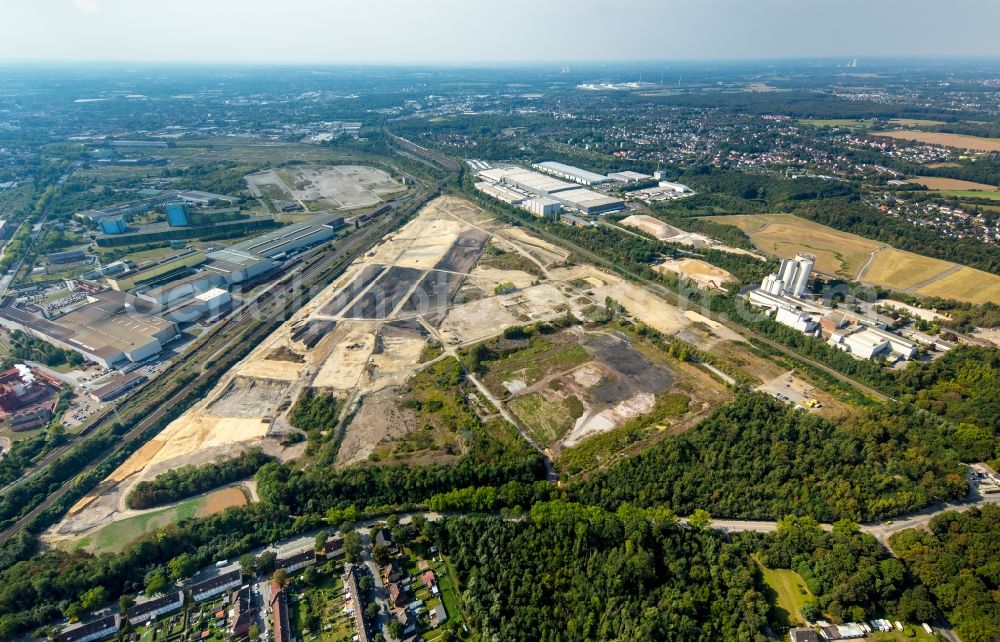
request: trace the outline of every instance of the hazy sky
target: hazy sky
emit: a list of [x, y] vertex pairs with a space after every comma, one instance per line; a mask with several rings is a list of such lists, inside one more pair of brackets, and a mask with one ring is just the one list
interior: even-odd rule
[[1000, 55], [1000, 0], [285, 0], [0, 0], [0, 59], [370, 63], [615, 60], [905, 55]]

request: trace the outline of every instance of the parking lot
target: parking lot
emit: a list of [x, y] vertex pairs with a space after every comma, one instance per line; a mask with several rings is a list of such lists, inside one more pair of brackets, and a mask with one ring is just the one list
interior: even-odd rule
[[799, 406], [804, 409], [813, 410], [823, 406], [814, 398], [815, 389], [806, 382], [794, 376], [793, 371], [789, 371], [763, 384], [756, 389], [770, 395], [781, 401]]

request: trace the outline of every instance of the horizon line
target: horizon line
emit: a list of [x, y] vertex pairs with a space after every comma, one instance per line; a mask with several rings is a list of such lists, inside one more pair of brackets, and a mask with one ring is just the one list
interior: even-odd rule
[[525, 67], [571, 65], [675, 64], [716, 64], [778, 62], [874, 61], [973, 62], [993, 61], [1000, 63], [1000, 53], [982, 54], [930, 54], [926, 53], [900, 54], [852, 54], [851, 53], [793, 56], [695, 58], [586, 59], [531, 59], [517, 60], [489, 59], [465, 61], [446, 60], [406, 61], [345, 61], [291, 60], [283, 61], [216, 59], [112, 59], [26, 58], [0, 57], [0, 66], [37, 65], [68, 66], [111, 65], [188, 66], [245, 66], [268, 67], [312, 66], [335, 67], [384, 67], [407, 68], [434, 67]]

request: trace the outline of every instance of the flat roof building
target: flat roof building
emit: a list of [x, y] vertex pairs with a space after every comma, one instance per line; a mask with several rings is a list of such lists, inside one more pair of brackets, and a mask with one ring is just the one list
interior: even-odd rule
[[518, 205], [525, 201], [527, 197], [523, 194], [515, 191], [500, 184], [491, 183], [487, 181], [480, 181], [475, 184], [476, 189], [486, 194], [491, 197], [509, 204]]
[[537, 197], [523, 201], [522, 207], [528, 211], [536, 215], [544, 218], [554, 216], [560, 212], [562, 205], [559, 201], [548, 197]]
[[124, 292], [144, 285], [157, 283], [173, 272], [196, 266], [204, 262], [206, 258], [205, 253], [199, 250], [191, 249], [167, 256], [157, 261], [140, 265], [134, 270], [111, 277], [105, 277], [112, 289]]
[[274, 269], [277, 265], [272, 259], [231, 247], [209, 252], [207, 255], [208, 261], [202, 266], [205, 270], [214, 272], [223, 276], [228, 284], [232, 285], [253, 279]]
[[50, 253], [46, 255], [46, 260], [52, 264], [64, 264], [82, 261], [87, 258], [86, 252], [82, 249], [75, 249], [66, 251]]
[[558, 201], [564, 206], [578, 211], [589, 216], [599, 215], [624, 209], [625, 205], [622, 199], [607, 196], [603, 194], [582, 188], [577, 188], [572, 190], [564, 191], [553, 194], [552, 198]]
[[203, 270], [146, 290], [137, 295], [141, 299], [164, 306], [168, 306], [174, 303], [197, 295], [226, 284], [226, 279], [221, 275], [213, 271]]
[[519, 167], [511, 168], [497, 168], [481, 172], [479, 176], [487, 181], [507, 185], [536, 195], [547, 196], [557, 192], [574, 189], [578, 187], [575, 184]]
[[287, 226], [261, 235], [252, 239], [230, 246], [227, 250], [245, 253], [267, 258], [273, 258], [321, 243], [334, 237], [336, 230], [345, 225], [343, 217], [332, 213], [315, 215], [307, 221]]
[[135, 310], [127, 295], [111, 291], [88, 296], [87, 303], [60, 317], [51, 320], [24, 308], [10, 307], [0, 309], [0, 324], [12, 330], [19, 330], [63, 348], [76, 351], [107, 368], [116, 367], [126, 362], [139, 362], [160, 352], [165, 344], [180, 335], [176, 324], [153, 315]]
[[89, 394], [93, 399], [99, 402], [106, 402], [114, 399], [145, 382], [148, 378], [138, 371], [133, 371], [109, 383], [92, 390]]
[[562, 163], [550, 161], [545, 161], [533, 165], [532, 167], [538, 170], [554, 176], [575, 182], [579, 184], [589, 186], [603, 184], [612, 180], [607, 176]]
[[617, 172], [609, 173], [607, 177], [616, 182], [627, 184], [649, 180], [653, 178], [652, 176], [632, 171], [625, 171], [621, 172]]

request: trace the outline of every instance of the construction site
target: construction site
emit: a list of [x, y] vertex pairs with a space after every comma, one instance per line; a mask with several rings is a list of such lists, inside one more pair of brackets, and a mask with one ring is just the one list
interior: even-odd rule
[[[392, 443], [427, 423], [425, 416], [399, 402], [421, 372], [477, 343], [500, 336], [510, 327], [554, 321], [569, 315], [585, 320], [613, 298], [638, 321], [662, 333], [704, 348], [741, 341], [741, 336], [691, 310], [682, 310], [640, 287], [591, 265], [570, 261], [569, 252], [494, 218], [465, 200], [442, 196], [427, 204], [413, 219], [355, 262], [227, 373], [209, 394], [131, 456], [91, 494], [81, 499], [47, 535], [50, 540], [82, 537], [114, 521], [138, 514], [125, 508], [124, 499], [134, 484], [183, 465], [216, 461], [255, 446], [285, 461], [302, 455], [304, 444], [282, 446], [296, 430], [288, 420], [289, 411], [306, 388], [333, 395], [341, 401], [343, 435], [336, 463], [345, 465], [393, 455]], [[480, 417], [503, 416], [538, 448], [571, 446], [651, 410], [659, 394], [668, 389], [685, 391], [696, 413], [722, 397], [725, 386], [717, 375], [690, 364], [667, 364], [624, 336], [586, 332], [576, 328], [559, 336], [566, 348], [581, 351], [561, 370], [536, 379], [517, 373], [500, 383], [475, 389], [464, 398]], [[530, 407], [569, 397], [574, 390], [579, 404], [572, 421], [542, 440]], [[427, 445], [422, 459], [411, 455], [406, 461], [433, 461], [436, 447], [460, 453], [461, 439], [454, 435]]]
[[404, 185], [390, 176], [387, 172], [373, 167], [349, 165], [338, 166], [318, 165], [307, 165], [267, 170], [246, 176], [245, 180], [252, 195], [258, 198], [270, 200], [277, 210], [287, 209], [286, 205], [292, 203], [311, 211], [330, 209], [346, 210], [375, 205], [381, 202], [385, 197], [406, 189]]

